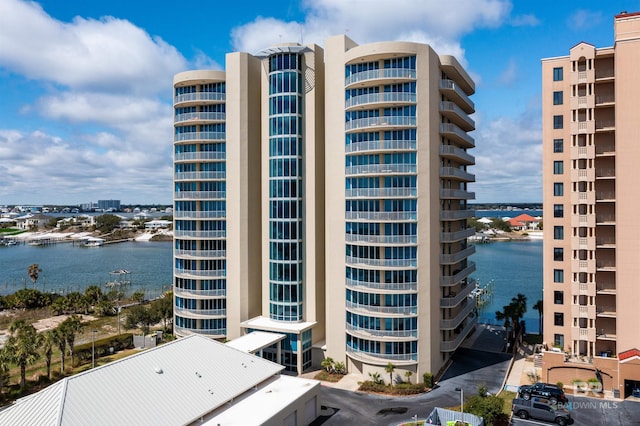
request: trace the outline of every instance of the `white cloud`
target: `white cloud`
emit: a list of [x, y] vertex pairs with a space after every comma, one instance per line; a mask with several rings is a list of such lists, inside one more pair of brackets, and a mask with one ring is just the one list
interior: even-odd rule
[[532, 14], [524, 14], [526, 15], [521, 15], [513, 17], [511, 21], [511, 25], [516, 27], [525, 26], [537, 26], [540, 24], [540, 20], [536, 16]]
[[603, 18], [602, 13], [600, 12], [594, 12], [586, 10], [581, 9], [574, 12], [567, 20], [567, 26], [575, 30], [583, 30], [595, 27], [599, 25]]
[[498, 82], [502, 85], [512, 85], [516, 80], [518, 75], [518, 71], [516, 62], [512, 57], [508, 62], [506, 67], [503, 72], [499, 75]]
[[163, 89], [173, 74], [186, 67], [186, 60], [177, 50], [158, 37], [152, 37], [143, 30], [125, 20], [107, 17], [96, 20], [77, 17], [69, 24], [52, 18], [36, 3], [14, 0], [2, 0], [0, 7], [0, 66], [33, 79], [49, 81], [72, 88], [88, 88], [121, 92], [148, 93]]
[[464, 52], [459, 43], [459, 38], [479, 27], [492, 27], [500, 25], [511, 11], [511, 3], [507, 0], [451, 0], [445, 4], [438, 0], [356, 0], [347, 2], [340, 0], [306, 0], [305, 4], [307, 15], [304, 23], [287, 22], [271, 18], [260, 17], [250, 23], [237, 28], [232, 33], [233, 46], [237, 50], [253, 53], [278, 42], [300, 41], [322, 45], [328, 36], [346, 33], [357, 42], [362, 44], [386, 40], [402, 40], [428, 43], [440, 54], [454, 54], [462, 61]]
[[476, 182], [471, 185], [473, 191], [480, 196], [474, 201], [479, 202], [538, 202], [542, 200], [542, 144], [540, 111], [539, 102], [532, 100], [527, 109], [514, 119], [501, 117], [486, 123], [482, 123], [482, 117], [476, 117], [476, 126], [478, 130], [474, 134], [476, 146], [472, 153], [475, 157], [477, 163], [472, 169], [476, 176]]

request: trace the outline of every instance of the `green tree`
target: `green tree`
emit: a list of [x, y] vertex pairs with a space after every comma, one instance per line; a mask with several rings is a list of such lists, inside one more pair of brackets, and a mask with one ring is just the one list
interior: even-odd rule
[[40, 357], [39, 349], [42, 339], [33, 325], [28, 323], [24, 320], [17, 320], [10, 324], [9, 330], [11, 335], [7, 340], [5, 346], [9, 356], [10, 361], [20, 367], [20, 388], [24, 389], [26, 378], [26, 366], [35, 363]]
[[51, 376], [51, 368], [53, 349], [57, 344], [56, 338], [54, 330], [47, 330], [42, 335], [42, 350], [45, 357], [47, 370], [47, 379], [50, 380]]
[[503, 400], [497, 396], [488, 395], [484, 397], [476, 394], [475, 396], [471, 397], [464, 406], [464, 411], [478, 416], [483, 418], [487, 425], [501, 424], [509, 424], [501, 422], [506, 416], [503, 412]]
[[136, 290], [131, 296], [131, 300], [136, 303], [141, 303], [145, 300], [145, 296], [144, 291], [140, 290]]
[[412, 371], [408, 370], [405, 372], [405, 376], [406, 378], [408, 383], [411, 383], [411, 380], [410, 379], [413, 374]]
[[135, 305], [129, 309], [125, 321], [125, 328], [129, 329], [133, 329], [138, 328], [142, 330], [143, 335], [148, 334], [150, 325], [155, 324], [159, 319], [154, 317], [151, 313], [145, 306], [139, 305]]
[[33, 284], [34, 288], [36, 287], [36, 283], [38, 279], [39, 275], [39, 273], [43, 271], [42, 270], [39, 266], [38, 264], [34, 263], [28, 267], [27, 273], [29, 277]]
[[381, 377], [379, 372], [369, 372], [369, 376], [374, 383], [377, 384], [382, 384], [384, 383]]
[[339, 361], [335, 363], [335, 365], [334, 369], [336, 373], [343, 374], [343, 375], [347, 373], [346, 367], [344, 362], [340, 361]]
[[167, 322], [172, 320], [173, 316], [173, 292], [167, 292], [160, 298], [155, 300], [151, 303], [150, 308], [152, 315], [159, 319], [163, 321], [163, 329], [167, 332]]
[[110, 214], [106, 214], [96, 217], [96, 229], [103, 233], [109, 233], [113, 231], [119, 224], [121, 220], [118, 216]]
[[8, 351], [5, 345], [5, 347], [0, 348], [0, 395], [2, 394], [2, 390], [9, 380], [9, 375], [10, 359]]
[[533, 306], [532, 308], [538, 312], [539, 318], [539, 332], [541, 336], [543, 333], [543, 302], [542, 300], [538, 300]]
[[78, 333], [82, 331], [84, 327], [80, 317], [76, 315], [72, 315], [66, 319], [57, 327], [59, 327], [64, 338], [70, 354], [72, 365], [73, 367], [73, 354], [75, 339]]
[[390, 377], [390, 384], [393, 385], [393, 372], [394, 372], [396, 367], [393, 363], [389, 362], [385, 367], [385, 372], [389, 373]]
[[103, 298], [103, 294], [101, 289], [99, 286], [95, 285], [90, 285], [92, 286], [88, 286], [85, 290], [84, 295], [87, 300], [91, 305], [95, 305], [99, 303]]
[[334, 364], [335, 364], [334, 360], [330, 357], [327, 357], [323, 359], [321, 363], [321, 367], [325, 369], [328, 372], [326, 373], [331, 373], [334, 369]]

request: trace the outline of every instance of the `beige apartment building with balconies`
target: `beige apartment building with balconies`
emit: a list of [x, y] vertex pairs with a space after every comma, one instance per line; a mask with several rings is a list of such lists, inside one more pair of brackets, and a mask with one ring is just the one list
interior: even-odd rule
[[634, 388], [640, 388], [640, 334], [637, 315], [640, 310], [640, 227], [637, 219], [640, 206], [637, 172], [640, 161], [640, 82], [637, 71], [640, 66], [640, 13], [623, 13], [614, 18], [614, 47], [598, 48], [584, 41], [569, 49], [569, 56], [542, 59], [543, 195], [545, 212], [544, 259], [544, 339], [548, 346], [559, 348], [561, 352], [544, 352], [542, 381], [570, 385], [574, 379], [585, 380], [600, 375], [605, 394], [628, 396]]
[[437, 373], [475, 326], [475, 302], [471, 299], [474, 247], [466, 241], [476, 231], [465, 224], [474, 213], [466, 203], [475, 196], [467, 187], [476, 178], [466, 169], [474, 164], [472, 136], [474, 104], [469, 97], [475, 92], [474, 82], [454, 57], [436, 54], [427, 44], [388, 41], [360, 46], [345, 36], [329, 37], [323, 50], [317, 45], [281, 44], [255, 54], [231, 53], [226, 56], [226, 71], [186, 71], [174, 77], [174, 190], [175, 248], [174, 253], [175, 327], [177, 335], [200, 334], [219, 339], [230, 339], [255, 331], [271, 332], [280, 343], [261, 348], [262, 355], [298, 373], [318, 365], [324, 356], [344, 363], [352, 372], [383, 372], [387, 363], [393, 363], [399, 376], [410, 370], [421, 381], [423, 372]]

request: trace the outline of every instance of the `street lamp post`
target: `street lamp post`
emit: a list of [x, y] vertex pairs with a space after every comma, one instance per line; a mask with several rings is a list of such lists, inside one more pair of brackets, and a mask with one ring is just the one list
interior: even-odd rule
[[95, 336], [97, 332], [97, 330], [95, 329], [93, 330], [92, 331], [92, 369], [95, 368]]
[[463, 407], [464, 401], [464, 392], [462, 388], [459, 387], [454, 389], [459, 392], [460, 392], [460, 399], [461, 417], [461, 421], [464, 425], [464, 405]]

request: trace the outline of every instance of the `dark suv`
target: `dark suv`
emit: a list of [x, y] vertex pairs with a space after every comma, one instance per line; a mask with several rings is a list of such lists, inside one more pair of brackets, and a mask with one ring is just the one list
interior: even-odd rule
[[556, 385], [538, 382], [532, 385], [527, 385], [519, 387], [519, 394], [522, 399], [529, 400], [533, 396], [543, 397], [549, 400], [551, 404], [563, 403], [563, 404], [568, 402], [563, 390]]

